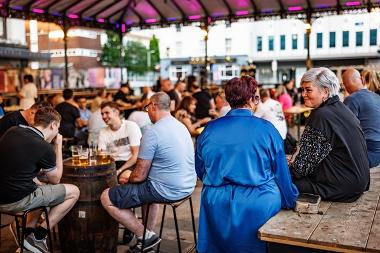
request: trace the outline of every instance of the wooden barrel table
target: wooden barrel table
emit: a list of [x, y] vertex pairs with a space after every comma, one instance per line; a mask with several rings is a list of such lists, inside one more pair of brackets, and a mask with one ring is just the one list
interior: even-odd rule
[[75, 165], [70, 157], [63, 162], [63, 174], [61, 182], [76, 185], [80, 190], [80, 196], [78, 201], [69, 213], [58, 224], [60, 241], [62, 252], [74, 253], [107, 252], [116, 253], [118, 230], [118, 224], [106, 211], [103, 207], [100, 201], [100, 196], [103, 191], [108, 188], [117, 185], [117, 180], [115, 167], [115, 163], [110, 160], [105, 163], [98, 162], [93, 165]]

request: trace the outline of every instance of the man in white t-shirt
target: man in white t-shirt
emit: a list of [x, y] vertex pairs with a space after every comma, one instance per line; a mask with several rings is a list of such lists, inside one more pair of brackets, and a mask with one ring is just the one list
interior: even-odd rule
[[20, 99], [20, 105], [21, 109], [25, 109], [24, 110], [30, 107], [34, 104], [38, 94], [37, 93], [37, 88], [35, 84], [33, 82], [33, 76], [28, 74], [23, 77], [24, 84], [21, 90], [18, 94], [18, 96]]
[[[106, 150], [110, 152], [112, 157], [115, 161], [117, 170], [117, 175], [119, 176], [119, 180], [122, 180], [123, 174], [119, 174], [125, 171], [136, 163], [139, 150], [140, 142], [142, 135], [140, 129], [136, 123], [131, 121], [120, 119], [120, 112], [116, 102], [107, 102], [109, 101], [101, 103], [101, 112], [102, 118], [107, 125], [107, 127], [100, 130], [98, 141], [98, 149], [102, 150]], [[128, 177], [129, 173], [125, 172], [125, 177]]]
[[270, 98], [269, 91], [270, 90], [265, 89], [261, 89], [260, 92], [261, 103], [260, 104], [259, 103], [255, 112], [255, 116], [267, 120], [272, 123], [279, 132], [282, 138], [285, 140], [287, 132], [287, 127], [284, 115], [281, 104], [277, 101]]

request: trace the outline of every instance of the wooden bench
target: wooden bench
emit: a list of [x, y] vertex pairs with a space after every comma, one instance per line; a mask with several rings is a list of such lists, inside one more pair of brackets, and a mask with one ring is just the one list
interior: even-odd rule
[[258, 235], [261, 240], [268, 242], [268, 252], [375, 252], [380, 252], [380, 166], [371, 170], [371, 185], [369, 191], [365, 192], [358, 200], [352, 203], [324, 202], [321, 203], [321, 214], [299, 214], [291, 210], [282, 210], [259, 229]]

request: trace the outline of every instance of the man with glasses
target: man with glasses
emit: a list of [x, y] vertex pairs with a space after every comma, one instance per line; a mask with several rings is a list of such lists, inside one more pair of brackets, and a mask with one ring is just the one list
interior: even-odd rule
[[[145, 130], [141, 143], [138, 159], [135, 167], [130, 176], [127, 184], [122, 185], [107, 189], [101, 194], [101, 200], [104, 207], [109, 213], [113, 217], [136, 235], [138, 239], [137, 245], [132, 252], [140, 252], [142, 245], [142, 241], [144, 228], [142, 224], [135, 216], [131, 208], [141, 206], [146, 209], [147, 203], [159, 203], [176, 201], [188, 196], [193, 192], [195, 186], [196, 180], [194, 165], [194, 149], [191, 137], [185, 126], [170, 115], [170, 98], [165, 92], [159, 92], [151, 97], [150, 102], [144, 109], [148, 111], [149, 116], [153, 124]], [[152, 248], [159, 243], [161, 239], [157, 236], [153, 230], [156, 224], [159, 206], [158, 204], [152, 204], [149, 211], [148, 226], [145, 236], [144, 247], [144, 252]]]

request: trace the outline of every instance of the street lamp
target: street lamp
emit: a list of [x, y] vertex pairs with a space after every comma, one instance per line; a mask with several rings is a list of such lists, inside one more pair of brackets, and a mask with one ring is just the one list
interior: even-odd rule
[[209, 29], [208, 31], [208, 26], [206, 23], [205, 25], [201, 27], [202, 37], [203, 35], [205, 46], [205, 55], [203, 71], [201, 73], [204, 75], [201, 75], [201, 82], [202, 88], [206, 83], [207, 85], [208, 73], [208, 44], [207, 46], [208, 39], [208, 35]]

